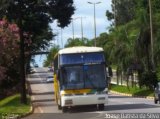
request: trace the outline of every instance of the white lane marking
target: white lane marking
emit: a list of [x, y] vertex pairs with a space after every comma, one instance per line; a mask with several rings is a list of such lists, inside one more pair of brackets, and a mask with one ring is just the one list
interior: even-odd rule
[[41, 112], [39, 113], [44, 113], [44, 112], [41, 107], [38, 107], [38, 110]]
[[36, 99], [35, 98], [32, 94], [31, 99], [32, 101]]

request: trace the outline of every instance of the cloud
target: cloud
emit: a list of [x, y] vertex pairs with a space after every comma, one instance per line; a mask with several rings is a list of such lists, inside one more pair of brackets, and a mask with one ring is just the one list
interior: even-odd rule
[[[76, 8], [75, 14], [72, 16], [73, 18], [80, 17], [86, 17], [84, 18], [83, 19], [83, 31], [84, 37], [91, 39], [94, 38], [94, 19], [93, 17], [94, 13], [94, 9], [93, 5], [87, 3], [88, 1], [93, 2], [98, 2], [100, 1], [101, 3], [96, 5], [96, 10], [95, 8], [96, 14], [96, 28], [97, 32], [96, 33], [98, 37], [99, 35], [99, 34], [107, 31], [106, 27], [107, 28], [111, 22], [107, 21], [106, 15], [105, 17], [106, 10], [110, 10], [111, 12], [111, 0], [74, 0], [74, 4]], [[63, 40], [63, 44], [65, 44], [66, 43], [68, 38], [73, 38], [72, 25], [73, 24], [69, 24], [68, 27], [64, 28], [62, 31], [62, 39], [61, 36], [61, 32], [60, 28], [58, 28], [56, 24], [56, 20], [51, 24], [50, 24], [52, 29], [54, 33], [59, 32], [59, 35], [55, 37], [55, 41], [52, 41], [52, 43], [58, 43], [62, 48], [62, 43], [61, 39]], [[75, 21], [74, 19], [74, 37], [80, 37], [81, 39], [81, 23], [80, 19], [76, 19]], [[43, 60], [46, 59], [46, 55], [44, 56], [38, 56], [35, 58], [39, 65], [42, 66]]]
[[[100, 1], [101, 2], [100, 4], [96, 4], [95, 8], [96, 16], [96, 33], [98, 37], [100, 33], [107, 32], [107, 29], [106, 29], [110, 24], [109, 20], [108, 22], [107, 19], [107, 18], [105, 14], [106, 12], [106, 10], [111, 10], [111, 0], [74, 0], [74, 4], [76, 8], [75, 14], [71, 17], [74, 18], [78, 18], [72, 22], [74, 22], [74, 37], [81, 37], [81, 27], [83, 30], [84, 37], [91, 39], [94, 38], [94, 8], [93, 4], [89, 4], [86, 2], [90, 2], [95, 3]], [[69, 27], [64, 28], [63, 33], [63, 37], [64, 43], [66, 43], [68, 38], [73, 38], [73, 34], [72, 23], [67, 26]], [[57, 29], [55, 22], [51, 25], [51, 27]], [[81, 21], [80, 17], [82, 17], [82, 19], [83, 27], [82, 27], [81, 26]]]

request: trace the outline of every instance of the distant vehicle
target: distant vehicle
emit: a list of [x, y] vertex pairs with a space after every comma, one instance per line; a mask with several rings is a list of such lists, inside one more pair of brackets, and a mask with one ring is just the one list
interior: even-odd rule
[[31, 68], [30, 71], [30, 73], [35, 73], [37, 71], [33, 68]]
[[53, 76], [47, 76], [46, 79], [47, 84], [48, 83], [53, 82], [54, 79]]
[[35, 64], [34, 67], [39, 67], [38, 64]]
[[48, 67], [48, 71], [51, 72], [53, 72], [54, 71], [52, 67]]
[[154, 100], [155, 104], [157, 104], [158, 100], [160, 105], [160, 82], [158, 82], [155, 89]]

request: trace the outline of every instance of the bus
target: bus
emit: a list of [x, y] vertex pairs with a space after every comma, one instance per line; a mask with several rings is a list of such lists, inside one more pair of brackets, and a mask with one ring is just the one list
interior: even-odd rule
[[84, 105], [96, 105], [98, 110], [104, 110], [104, 105], [109, 102], [108, 101], [108, 89], [106, 68], [106, 64], [103, 49], [99, 47], [94, 47], [76, 46], [78, 47], [73, 47], [61, 49], [55, 56], [54, 59], [54, 88], [55, 100], [58, 106], [58, 109], [62, 109], [62, 112], [66, 112], [69, 106], [70, 107]]

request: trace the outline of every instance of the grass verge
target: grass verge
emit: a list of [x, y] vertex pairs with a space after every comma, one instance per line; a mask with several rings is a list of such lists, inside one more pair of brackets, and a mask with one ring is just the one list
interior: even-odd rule
[[17, 95], [10, 96], [2, 100], [0, 100], [0, 114], [18, 114], [19, 116], [27, 114], [30, 110], [31, 106], [30, 97], [27, 97], [27, 104], [21, 104], [20, 101], [20, 96], [19, 94], [15, 94]]
[[150, 90], [144, 87], [140, 89], [139, 87], [131, 87], [127, 88], [127, 86], [118, 85], [112, 84], [111, 86], [111, 90], [122, 93], [132, 94], [134, 96], [146, 96], [144, 97], [149, 96], [154, 96], [154, 91], [152, 90]]

